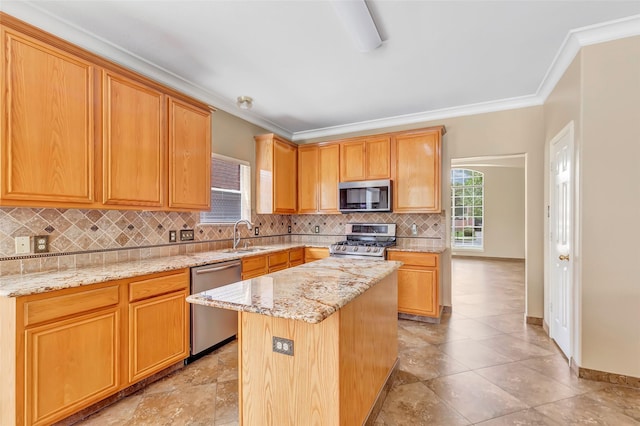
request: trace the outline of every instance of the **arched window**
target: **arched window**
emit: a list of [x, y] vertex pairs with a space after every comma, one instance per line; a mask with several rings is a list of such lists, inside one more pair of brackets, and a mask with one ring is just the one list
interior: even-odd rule
[[451, 168], [451, 201], [452, 221], [451, 244], [452, 248], [483, 249], [484, 196], [484, 173], [473, 170], [461, 168]]

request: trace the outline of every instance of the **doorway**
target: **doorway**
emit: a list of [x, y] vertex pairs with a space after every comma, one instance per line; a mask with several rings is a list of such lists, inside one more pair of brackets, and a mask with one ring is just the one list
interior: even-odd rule
[[[470, 304], [474, 290], [461, 282], [456, 285], [456, 275], [460, 278], [460, 266], [465, 262], [458, 262], [454, 271], [453, 261], [473, 258], [477, 260], [486, 259], [490, 261], [503, 260], [521, 263], [523, 271], [526, 267], [526, 154], [461, 158], [451, 159], [451, 199], [448, 200], [451, 220], [448, 231], [451, 245], [451, 300], [454, 311], [464, 315], [466, 309], [478, 309]], [[521, 292], [513, 297], [514, 304], [517, 300], [526, 301], [526, 277]], [[522, 313], [521, 318], [524, 323], [525, 307], [516, 311]], [[505, 313], [516, 313], [512, 309], [505, 306]], [[463, 185], [465, 180], [472, 186]], [[516, 289], [508, 289], [512, 292]]]

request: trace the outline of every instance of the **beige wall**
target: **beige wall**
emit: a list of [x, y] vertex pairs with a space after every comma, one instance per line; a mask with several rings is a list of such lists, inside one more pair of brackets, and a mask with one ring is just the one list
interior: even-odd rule
[[525, 259], [525, 168], [497, 166], [485, 167], [472, 165], [463, 167], [484, 173], [484, 251], [468, 250], [452, 250], [452, 254], [457, 255], [485, 257], [512, 258]]
[[[543, 110], [542, 106], [533, 107], [420, 123], [409, 126], [401, 126], [374, 131], [349, 134], [344, 137], [441, 125], [445, 125], [447, 129], [443, 146], [443, 176], [449, 176], [451, 158], [462, 158], [482, 156], [494, 156], [518, 154], [526, 154], [526, 218], [527, 222], [525, 247], [527, 294], [527, 315], [541, 318], [543, 314], [543, 224], [544, 206], [543, 199], [544, 141]], [[451, 306], [451, 284], [448, 271], [448, 259], [446, 255], [442, 262], [445, 269], [443, 273], [442, 304]], [[448, 200], [450, 196], [449, 181], [446, 177], [443, 181], [442, 194], [443, 200]], [[448, 230], [450, 225], [450, 207], [445, 203]], [[306, 141], [313, 142], [338, 138], [323, 138]]]
[[[255, 145], [254, 136], [271, 132], [230, 114], [219, 110], [212, 115], [212, 152], [218, 154], [239, 159], [249, 162], [251, 166], [252, 182], [255, 182]], [[252, 211], [255, 212], [255, 185], [252, 185]]]
[[640, 272], [640, 251], [638, 244], [640, 232], [635, 224], [640, 216], [640, 175], [638, 165], [640, 154], [640, 36], [584, 47], [552, 93], [545, 105], [545, 136], [548, 157], [548, 141], [570, 121], [574, 120], [577, 164], [578, 226], [574, 257], [577, 297], [576, 359], [581, 367], [636, 377], [640, 377], [640, 287], [638, 279]]
[[583, 100], [582, 205], [582, 357], [583, 367], [640, 377], [640, 230], [638, 226], [640, 209], [640, 37], [635, 37], [583, 48]]

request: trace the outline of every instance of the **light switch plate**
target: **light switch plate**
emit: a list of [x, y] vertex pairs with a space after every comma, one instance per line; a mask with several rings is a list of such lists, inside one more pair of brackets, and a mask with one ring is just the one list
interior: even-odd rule
[[194, 230], [192, 229], [182, 229], [184, 230], [180, 230], [180, 241], [193, 241], [194, 239]]
[[30, 246], [30, 237], [28, 236], [25, 236], [21, 237], [15, 237], [15, 253], [19, 255], [22, 254], [29, 254], [31, 249]]
[[171, 243], [175, 243], [177, 240], [176, 231], [174, 230], [170, 230], [169, 233], [169, 242]]

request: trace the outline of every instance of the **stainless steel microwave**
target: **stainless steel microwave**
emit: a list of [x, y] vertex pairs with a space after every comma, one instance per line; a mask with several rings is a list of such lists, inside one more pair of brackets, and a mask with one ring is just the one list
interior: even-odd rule
[[339, 197], [339, 210], [344, 213], [355, 212], [388, 212], [392, 211], [391, 205], [392, 195], [392, 180], [372, 180], [369, 181], [340, 182], [338, 185]]

